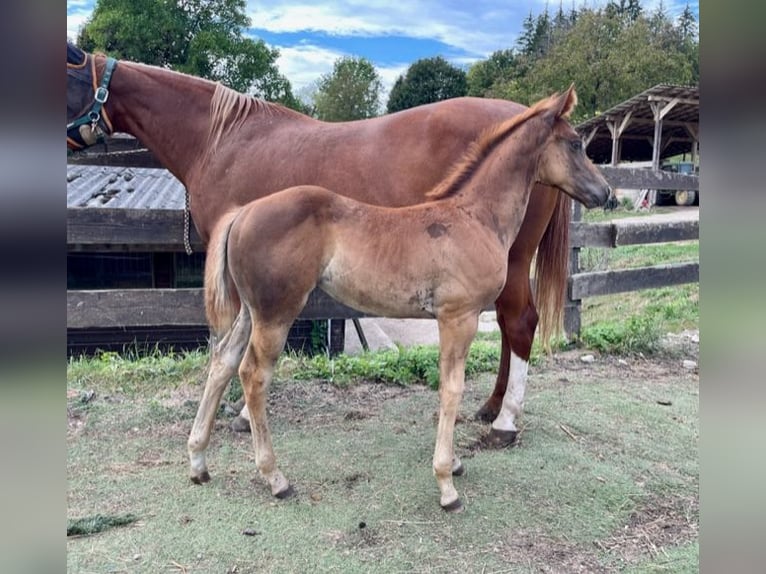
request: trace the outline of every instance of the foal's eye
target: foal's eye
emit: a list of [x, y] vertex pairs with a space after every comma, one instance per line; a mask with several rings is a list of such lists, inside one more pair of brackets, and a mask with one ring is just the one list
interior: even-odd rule
[[573, 151], [578, 152], [582, 150], [582, 141], [578, 139], [579, 140], [573, 140], [570, 142], [570, 146], [572, 150]]

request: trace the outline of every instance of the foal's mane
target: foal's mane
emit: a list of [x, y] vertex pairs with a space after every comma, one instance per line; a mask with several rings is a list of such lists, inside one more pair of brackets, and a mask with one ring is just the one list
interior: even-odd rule
[[477, 139], [472, 142], [459, 160], [455, 162], [447, 176], [437, 184], [426, 194], [426, 198], [430, 200], [442, 199], [456, 194], [475, 173], [481, 164], [498, 145], [508, 137], [521, 125], [548, 108], [559, 94], [555, 94], [548, 98], [541, 100], [520, 114], [484, 130]]
[[263, 113], [267, 115], [302, 116], [302, 115], [279, 104], [273, 103], [238, 92], [217, 82], [210, 104], [210, 111], [211, 121], [208, 136], [208, 154], [214, 154], [222, 138], [240, 128], [254, 111]]

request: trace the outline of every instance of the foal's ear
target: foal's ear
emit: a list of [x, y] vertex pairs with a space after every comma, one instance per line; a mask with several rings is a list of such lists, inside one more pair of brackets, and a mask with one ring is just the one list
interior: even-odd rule
[[574, 83], [572, 83], [566, 92], [565, 92], [558, 97], [554, 107], [556, 114], [556, 118], [560, 117], [569, 118], [571, 112], [577, 104], [577, 95], [575, 90]]

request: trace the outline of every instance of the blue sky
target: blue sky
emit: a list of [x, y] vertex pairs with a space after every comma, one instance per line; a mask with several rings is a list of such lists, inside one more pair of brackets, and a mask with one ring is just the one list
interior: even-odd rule
[[[395, 2], [388, 0], [247, 0], [247, 11], [253, 26], [248, 32], [280, 50], [279, 69], [291, 82], [296, 93], [307, 90], [321, 75], [331, 70], [335, 60], [343, 56], [363, 56], [374, 63], [384, 83], [384, 93], [388, 92], [396, 78], [418, 59], [440, 55], [454, 64], [464, 66], [485, 58], [494, 51], [513, 47], [521, 30], [523, 21], [530, 13], [539, 14], [548, 6], [550, 13], [558, 10], [559, 0], [414, 0]], [[74, 40], [78, 29], [92, 12], [96, 0], [67, 0], [67, 36]], [[662, 0], [666, 13], [675, 19], [683, 10], [688, 0]], [[605, 4], [607, 0], [574, 0], [575, 7], [596, 7]], [[641, 0], [646, 11], [655, 10], [661, 0]], [[699, 1], [688, 1], [699, 20]], [[562, 0], [565, 11], [571, 9], [573, 0]]]

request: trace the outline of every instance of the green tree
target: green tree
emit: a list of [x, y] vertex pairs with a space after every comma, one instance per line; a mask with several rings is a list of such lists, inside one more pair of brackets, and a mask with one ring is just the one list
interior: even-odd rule
[[488, 59], [476, 62], [469, 69], [466, 75], [467, 81], [467, 95], [472, 96], [485, 97], [491, 94], [496, 83], [507, 81], [519, 75], [522, 67], [518, 57], [513, 49], [509, 49], [493, 52]]
[[463, 70], [452, 65], [443, 58], [437, 57], [418, 60], [408, 68], [406, 74], [397, 78], [389, 96], [387, 107], [389, 113], [421, 105], [467, 95], [468, 90], [466, 74]]
[[565, 89], [572, 81], [576, 85], [580, 102], [575, 111], [575, 121], [590, 117], [658, 83], [690, 84], [694, 82], [693, 62], [680, 50], [678, 42], [673, 41], [673, 25], [655, 13], [648, 16], [641, 15], [633, 22], [614, 11], [582, 10], [576, 23], [565, 37], [554, 45], [547, 56], [537, 61], [526, 76], [529, 90], [527, 103], [555, 91]]
[[78, 34], [78, 45], [88, 51], [101, 50], [115, 57], [163, 67], [220, 82], [236, 90], [301, 109], [300, 102], [294, 97], [288, 80], [280, 74], [275, 62], [279, 54], [277, 50], [271, 49], [261, 40], [254, 40], [243, 35], [243, 30], [251, 24], [245, 13], [246, 0], [97, 0], [93, 13]]
[[368, 118], [378, 115], [380, 103], [380, 95], [382, 83], [378, 73], [373, 64], [365, 58], [345, 57], [335, 60], [333, 71], [322, 76], [317, 83], [317, 88], [314, 94], [314, 108], [316, 116], [320, 119], [327, 121], [344, 121]]

